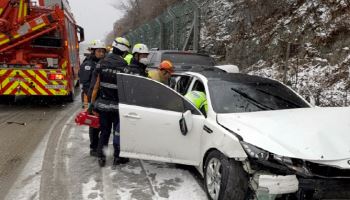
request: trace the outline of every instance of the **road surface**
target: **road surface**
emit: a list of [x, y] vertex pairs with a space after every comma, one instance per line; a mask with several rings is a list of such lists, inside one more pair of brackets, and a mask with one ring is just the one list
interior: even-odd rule
[[207, 199], [200, 176], [193, 167], [139, 160], [131, 159], [130, 163], [118, 166], [116, 170], [111, 170], [112, 154], [112, 149], [109, 149], [107, 165], [104, 169], [98, 166], [96, 158], [89, 156], [89, 140], [87, 127], [79, 127], [74, 124], [74, 115], [81, 110], [78, 98], [74, 103], [67, 104], [53, 101], [45, 102], [37, 101], [33, 102], [26, 99], [21, 99], [16, 103], [11, 105], [5, 104], [0, 104], [0, 197], [7, 199], [92, 199], [96, 200], [111, 199]]

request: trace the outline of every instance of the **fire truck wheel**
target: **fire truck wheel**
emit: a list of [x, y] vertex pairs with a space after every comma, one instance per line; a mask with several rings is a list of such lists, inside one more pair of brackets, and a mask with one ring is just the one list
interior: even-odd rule
[[68, 96], [66, 96], [66, 101], [69, 102], [73, 102], [74, 100], [74, 96], [75, 98], [74, 92], [70, 92]]

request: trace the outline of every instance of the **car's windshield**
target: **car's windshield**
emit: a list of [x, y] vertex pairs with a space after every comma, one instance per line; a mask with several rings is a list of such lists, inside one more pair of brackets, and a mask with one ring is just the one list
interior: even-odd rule
[[189, 66], [193, 65], [208, 66], [214, 66], [215, 64], [214, 60], [211, 57], [198, 54], [182, 53], [164, 53], [162, 56], [162, 60], [168, 60], [172, 61], [175, 65], [182, 65], [184, 64]]
[[209, 81], [209, 89], [211, 94], [213, 109], [218, 113], [229, 113], [252, 112], [268, 110], [277, 110], [310, 107], [307, 103], [293, 92], [293, 91], [279, 83], [265, 83], [261, 82], [257, 83], [237, 83], [228, 81], [218, 80]]

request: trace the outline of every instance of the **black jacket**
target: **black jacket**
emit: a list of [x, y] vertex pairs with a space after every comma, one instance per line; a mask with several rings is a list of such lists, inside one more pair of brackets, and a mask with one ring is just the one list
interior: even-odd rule
[[111, 112], [117, 112], [119, 108], [118, 106], [119, 102], [118, 93], [117, 77], [117, 73], [128, 73], [128, 66], [125, 60], [119, 55], [112, 53], [107, 55], [104, 59], [99, 62], [96, 68], [96, 76], [100, 76], [100, 82], [99, 95], [95, 103], [95, 108], [100, 111]]
[[148, 76], [146, 70], [147, 66], [139, 62], [134, 58], [131, 60], [130, 66], [129, 64], [128, 69], [128, 73], [137, 75], [146, 77]]
[[96, 67], [97, 63], [99, 60], [94, 56], [89, 56], [89, 57], [85, 59], [83, 63], [81, 64], [78, 75], [79, 73], [80, 84], [82, 84], [83, 88], [83, 90], [87, 91], [89, 90], [92, 77], [92, 75]]

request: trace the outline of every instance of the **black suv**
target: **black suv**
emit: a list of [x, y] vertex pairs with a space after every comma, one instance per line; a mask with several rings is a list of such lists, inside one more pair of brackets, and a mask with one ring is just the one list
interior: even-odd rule
[[149, 56], [150, 63], [148, 66], [149, 69], [153, 69], [158, 68], [162, 60], [167, 60], [171, 61], [174, 65], [174, 71], [176, 72], [189, 71], [196, 71], [203, 68], [211, 68], [216, 65], [215, 64], [215, 60], [208, 55], [196, 53], [188, 51], [166, 50], [151, 50]]

